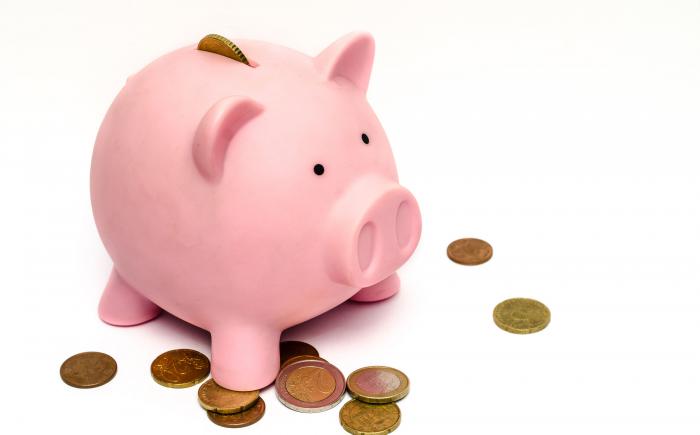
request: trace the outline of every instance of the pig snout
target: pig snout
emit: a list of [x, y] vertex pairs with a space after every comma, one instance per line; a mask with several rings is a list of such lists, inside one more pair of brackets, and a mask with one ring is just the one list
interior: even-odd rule
[[421, 232], [421, 217], [416, 200], [408, 190], [391, 180], [373, 177], [366, 177], [353, 183], [333, 208], [330, 228], [327, 238], [329, 249], [326, 256], [328, 272], [334, 281], [357, 288], [370, 286], [389, 276], [409, 258], [416, 248]]

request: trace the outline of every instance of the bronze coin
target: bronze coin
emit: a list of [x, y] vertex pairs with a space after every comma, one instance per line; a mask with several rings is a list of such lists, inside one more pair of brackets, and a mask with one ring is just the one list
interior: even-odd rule
[[60, 368], [60, 376], [65, 383], [76, 388], [94, 388], [105, 384], [111, 380], [115, 375], [117, 370], [117, 362], [110, 356], [100, 352], [84, 352], [72, 356], [63, 362]]
[[210, 411], [207, 411], [207, 415], [210, 420], [216, 424], [228, 428], [240, 428], [254, 424], [262, 418], [265, 412], [265, 403], [261, 396], [254, 403], [252, 407], [240, 412], [232, 414], [221, 414]]
[[369, 403], [388, 403], [395, 402], [405, 397], [409, 391], [409, 381], [407, 376], [402, 372], [393, 368], [382, 366], [371, 366], [356, 370], [347, 377], [347, 389], [351, 397]]
[[254, 405], [259, 396], [259, 390], [251, 391], [236, 391], [227, 389], [218, 385], [213, 379], [209, 379], [199, 387], [198, 394], [199, 404], [206, 410], [222, 414], [234, 414], [246, 410]]
[[447, 248], [447, 254], [450, 259], [458, 264], [467, 265], [477, 265], [482, 264], [490, 260], [493, 254], [493, 250], [490, 244], [482, 240], [473, 238], [465, 238], [456, 240], [449, 244]]
[[284, 365], [290, 358], [298, 356], [313, 356], [318, 357], [319, 353], [313, 346], [307, 343], [299, 341], [284, 341], [280, 343], [280, 366]]
[[305, 360], [290, 364], [281, 371], [275, 383], [275, 389], [279, 400], [289, 408], [301, 412], [319, 412], [327, 410], [337, 405], [342, 400], [345, 390], [345, 380], [339, 369], [325, 361]]
[[232, 59], [247, 65], [250, 65], [248, 60], [239, 47], [225, 37], [215, 34], [209, 34], [200, 40], [197, 49], [199, 50], [206, 51], [224, 56]]
[[500, 303], [494, 308], [493, 317], [494, 321], [498, 327], [508, 332], [519, 334], [525, 334], [534, 333], [542, 330], [549, 324], [551, 317], [550, 311], [545, 305], [538, 301], [532, 299], [522, 298], [515, 298], [506, 300]]
[[326, 360], [320, 357], [308, 355], [298, 355], [300, 356], [295, 356], [288, 359], [282, 364], [281, 369], [282, 369], [289, 365], [290, 364], [300, 361], [314, 360], [319, 361], [326, 361]]
[[395, 403], [383, 404], [370, 404], [355, 400], [351, 400], [342, 407], [340, 413], [340, 422], [343, 428], [348, 432], [354, 435], [386, 435], [393, 431], [399, 426], [401, 418], [401, 413], [399, 408]]
[[153, 379], [159, 384], [171, 388], [183, 388], [192, 386], [204, 380], [209, 375], [210, 369], [210, 363], [208, 358], [200, 352], [189, 349], [175, 349], [164, 353], [155, 358], [151, 365], [151, 372]]

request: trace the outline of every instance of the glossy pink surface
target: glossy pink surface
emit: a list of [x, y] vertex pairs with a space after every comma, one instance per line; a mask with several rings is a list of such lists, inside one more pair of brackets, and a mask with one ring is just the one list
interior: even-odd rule
[[[234, 40], [256, 67], [188, 46], [163, 56], [130, 78], [108, 111], [97, 136], [91, 169], [91, 195], [95, 220], [103, 242], [115, 266], [99, 305], [100, 318], [113, 325], [133, 325], [153, 319], [163, 309], [212, 333], [212, 376], [225, 388], [251, 391], [273, 382], [279, 369], [278, 341], [282, 330], [318, 315], [357, 295], [359, 301], [386, 299], [398, 291], [399, 281], [394, 272], [412, 255], [420, 237], [421, 219], [416, 199], [398, 183], [396, 167], [385, 133], [365, 98], [374, 54], [374, 40], [367, 34], [349, 34], [313, 58], [283, 47], [257, 41]], [[314, 166], [323, 165], [323, 173], [318, 176]]]

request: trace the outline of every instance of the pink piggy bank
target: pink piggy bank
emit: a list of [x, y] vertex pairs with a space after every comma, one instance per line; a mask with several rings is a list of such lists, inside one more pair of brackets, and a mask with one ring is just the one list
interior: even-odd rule
[[130, 78], [107, 112], [96, 139], [91, 167], [91, 195], [94, 217], [101, 238], [113, 262], [113, 270], [99, 304], [99, 317], [110, 325], [136, 325], [155, 318], [162, 309], [211, 333], [212, 377], [225, 388], [244, 391], [262, 388], [274, 381], [279, 369], [279, 341], [282, 330], [325, 312], [347, 300], [372, 301], [388, 298], [400, 289], [396, 271], [414, 252], [421, 233], [421, 217], [415, 197], [398, 183], [397, 172], [387, 137], [365, 98], [374, 55], [374, 40], [366, 33], [345, 35], [314, 58], [267, 42], [235, 40], [251, 65], [191, 45], [164, 55]]

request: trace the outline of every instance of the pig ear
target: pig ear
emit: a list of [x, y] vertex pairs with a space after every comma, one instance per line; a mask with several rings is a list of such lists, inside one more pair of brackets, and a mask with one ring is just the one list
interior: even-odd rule
[[364, 92], [366, 92], [370, 76], [374, 56], [375, 46], [373, 37], [368, 33], [351, 33], [341, 38], [322, 51], [314, 60], [316, 66], [327, 79], [331, 80], [335, 78], [340, 77], [347, 79]]
[[219, 101], [211, 107], [201, 120], [195, 133], [192, 151], [195, 164], [200, 173], [207, 179], [211, 181], [217, 181], [222, 177], [224, 160], [228, 146], [238, 131], [249, 121], [263, 111], [263, 106], [249, 98], [241, 96], [230, 96]]

